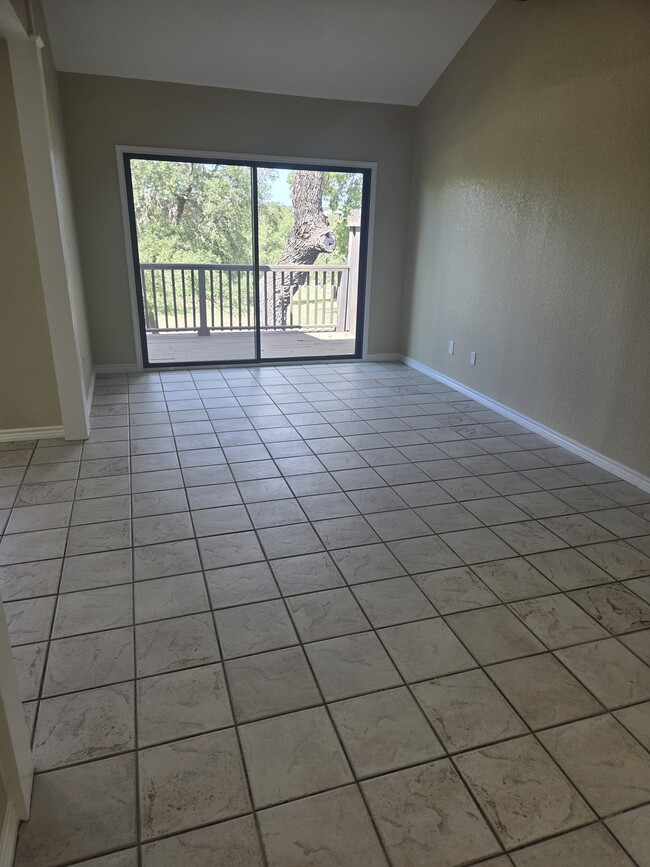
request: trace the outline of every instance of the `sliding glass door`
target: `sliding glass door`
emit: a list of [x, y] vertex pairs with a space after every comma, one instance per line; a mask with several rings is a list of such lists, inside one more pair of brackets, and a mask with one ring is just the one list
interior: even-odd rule
[[262, 168], [258, 169], [258, 196], [260, 233], [265, 242], [261, 250], [260, 291], [261, 358], [355, 356], [359, 277], [359, 249], [364, 178], [362, 172], [328, 171], [298, 168]]
[[163, 366], [360, 357], [361, 349], [370, 170], [172, 157], [159, 155], [123, 154], [135, 269], [144, 366]]
[[150, 365], [178, 365], [256, 360], [256, 307], [253, 215], [253, 169], [249, 166], [213, 162], [130, 157], [127, 176], [138, 283], [143, 355]]

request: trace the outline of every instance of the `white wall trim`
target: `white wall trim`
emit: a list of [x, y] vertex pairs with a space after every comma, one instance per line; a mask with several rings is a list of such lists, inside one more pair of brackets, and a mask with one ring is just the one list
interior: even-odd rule
[[[134, 335], [135, 365], [136, 370], [143, 370], [144, 368], [137, 298], [135, 255], [133, 248], [131, 236], [129, 210], [123, 154], [130, 150], [120, 146], [116, 146], [116, 151], [118, 175], [118, 180], [125, 246], [125, 250], [132, 318], [131, 323]], [[130, 367], [134, 366], [130, 364], [120, 365], [96, 365], [95, 369], [98, 371], [103, 368]], [[114, 370], [111, 372], [128, 372]]]
[[366, 248], [366, 267], [364, 291], [364, 320], [361, 354], [364, 358], [367, 354], [370, 335], [370, 316], [372, 288], [372, 267], [374, 247], [376, 199], [378, 163], [371, 163], [366, 166], [370, 169], [370, 192], [368, 222], [368, 236]]
[[[0, 774], [7, 802], [12, 808], [18, 819], [26, 820], [29, 816], [34, 772], [33, 758], [30, 747], [30, 741], [19, 691], [16, 667], [13, 656], [4, 609], [0, 613]], [[4, 837], [6, 819], [6, 814], [3, 820], [2, 834]], [[4, 846], [4, 839], [0, 839], [0, 843]]]
[[20, 428], [0, 430], [0, 442], [4, 442], [23, 441], [41, 439], [60, 438], [64, 438], [64, 430], [63, 426], [47, 426], [45, 427]]
[[403, 354], [401, 358], [405, 364], [434, 379], [439, 381], [523, 426], [583, 459], [596, 465], [625, 481], [645, 491], [650, 493], [650, 478], [627, 466], [594, 450], [587, 446], [516, 411], [469, 387]]
[[62, 232], [53, 162], [54, 150], [41, 53], [43, 42], [37, 37], [30, 39], [8, 39], [8, 45], [20, 134], [39, 265], [61, 411], [66, 437], [70, 439], [85, 439], [88, 435], [88, 418], [86, 414], [85, 387], [76, 324], [69, 291], [65, 244]]
[[136, 363], [127, 363], [125, 364], [99, 364], [94, 366], [94, 374], [97, 376], [118, 374], [127, 373], [138, 373], [142, 371], [142, 368]]
[[19, 824], [19, 819], [12, 803], [8, 802], [6, 807], [5, 814], [0, 833], [0, 867], [12, 867], [17, 839]]

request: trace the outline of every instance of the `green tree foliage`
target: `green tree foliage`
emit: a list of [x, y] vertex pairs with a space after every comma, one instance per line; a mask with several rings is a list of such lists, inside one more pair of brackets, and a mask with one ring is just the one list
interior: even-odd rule
[[349, 229], [347, 223], [348, 216], [352, 210], [361, 209], [362, 199], [362, 175], [340, 172], [325, 172], [323, 191], [323, 206], [336, 237], [336, 248], [333, 254], [321, 257], [322, 264], [339, 263], [347, 262], [348, 256]]
[[252, 262], [251, 193], [251, 173], [248, 167], [142, 159], [131, 162], [134, 202], [138, 232], [139, 257], [142, 262], [190, 262], [235, 264]]
[[[247, 167], [163, 160], [135, 159], [131, 161], [131, 170], [140, 262], [248, 264], [252, 262], [251, 171]], [[337, 239], [335, 252], [319, 256], [319, 264], [337, 264], [346, 262], [348, 254], [348, 235], [347, 218], [350, 211], [361, 206], [362, 175], [327, 171], [324, 182], [323, 206]], [[285, 246], [293, 223], [292, 207], [272, 200], [272, 184], [279, 174], [274, 169], [266, 169], [258, 173], [260, 263], [268, 265], [276, 262]], [[292, 172], [287, 180], [292, 183]]]

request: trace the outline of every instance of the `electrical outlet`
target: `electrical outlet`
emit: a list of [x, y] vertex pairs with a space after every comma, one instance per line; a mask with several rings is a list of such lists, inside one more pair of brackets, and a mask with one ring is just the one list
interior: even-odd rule
[[470, 357], [470, 364], [472, 365], [476, 365], [477, 355], [476, 351], [472, 351]]
[[448, 351], [450, 355], [454, 355], [455, 341], [451, 340], [450, 340], [449, 342]]

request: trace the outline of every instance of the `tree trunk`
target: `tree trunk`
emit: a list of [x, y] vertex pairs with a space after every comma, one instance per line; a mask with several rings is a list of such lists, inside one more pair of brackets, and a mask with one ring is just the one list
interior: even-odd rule
[[330, 230], [329, 223], [322, 209], [323, 173], [315, 171], [295, 171], [294, 176], [292, 194], [294, 221], [285, 247], [276, 264], [278, 266], [291, 266], [293, 271], [280, 272], [282, 280], [276, 278], [274, 298], [273, 285], [273, 273], [268, 271], [262, 281], [261, 297], [264, 304], [264, 289], [266, 281], [266, 326], [286, 327], [287, 312], [293, 296], [306, 281], [306, 273], [296, 270], [295, 266], [304, 265], [313, 265], [321, 252], [331, 253], [335, 248], [335, 235]]

